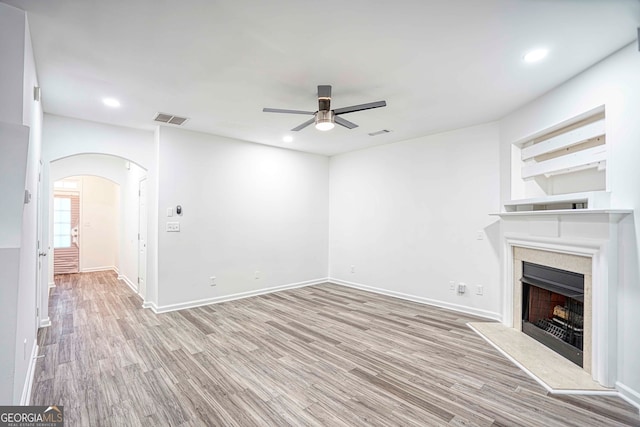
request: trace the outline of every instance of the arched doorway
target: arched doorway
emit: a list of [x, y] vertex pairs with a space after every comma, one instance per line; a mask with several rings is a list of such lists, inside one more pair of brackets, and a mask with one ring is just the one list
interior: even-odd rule
[[[61, 190], [56, 188], [56, 182], [68, 192], [71, 188], [64, 188], [66, 182], [83, 182], [92, 184], [109, 182], [117, 191], [117, 203], [115, 207], [116, 217], [111, 225], [112, 231], [116, 236], [112, 258], [114, 262], [110, 263], [104, 255], [99, 261], [95, 256], [98, 252], [94, 251], [94, 257], [83, 257], [81, 252], [78, 267], [79, 272], [95, 271], [112, 268], [118, 273], [117, 277], [146, 299], [146, 287], [139, 286], [138, 280], [141, 271], [146, 274], [146, 240], [140, 243], [140, 236], [146, 236], [146, 214], [143, 222], [140, 218], [140, 206], [147, 207], [146, 195], [140, 192], [141, 181], [146, 183], [147, 170], [128, 160], [116, 156], [104, 154], [77, 154], [49, 162], [47, 185], [43, 209], [46, 219], [44, 226], [44, 239], [48, 244], [52, 256], [49, 257], [47, 276], [49, 286], [53, 285], [54, 268], [56, 245], [55, 238], [56, 234], [55, 213], [55, 194]], [[105, 232], [104, 227], [99, 227], [94, 223], [80, 219], [77, 225], [76, 243], [82, 248], [84, 238], [94, 232], [93, 238], [99, 239]], [[93, 206], [93, 215], [98, 217], [105, 212], [99, 212], [100, 206]], [[43, 296], [45, 308], [48, 301], [48, 288]], [[100, 198], [100, 194], [90, 194], [94, 198]], [[145, 229], [140, 231], [141, 223]], [[74, 238], [72, 235], [65, 243]], [[100, 245], [99, 241], [92, 246]], [[141, 256], [141, 245], [143, 249]]]

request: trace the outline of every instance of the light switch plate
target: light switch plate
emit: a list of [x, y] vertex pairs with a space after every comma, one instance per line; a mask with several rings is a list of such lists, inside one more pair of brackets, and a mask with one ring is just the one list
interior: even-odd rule
[[167, 217], [172, 217], [173, 215], [173, 208], [167, 208]]

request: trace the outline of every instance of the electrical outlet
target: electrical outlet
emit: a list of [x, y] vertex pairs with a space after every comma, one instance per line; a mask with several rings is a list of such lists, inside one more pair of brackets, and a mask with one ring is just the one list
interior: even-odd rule
[[458, 294], [464, 294], [466, 291], [466, 284], [462, 282], [459, 282], [457, 289]]
[[480, 230], [476, 232], [476, 239], [479, 240], [484, 240], [484, 231], [482, 230]]
[[476, 294], [479, 295], [483, 295], [483, 286], [481, 285], [477, 285], [476, 290]]
[[456, 286], [455, 281], [449, 281], [449, 289], [451, 290], [455, 290], [456, 288]]
[[178, 222], [167, 222], [166, 225], [166, 231], [169, 232], [180, 232], [180, 223]]
[[215, 276], [211, 276], [209, 279], [209, 283], [212, 287], [217, 285], [216, 281], [216, 277]]
[[355, 272], [355, 265], [351, 265], [350, 270], [350, 271], [353, 275]]
[[260, 279], [261, 275], [261, 272], [259, 271], [255, 271], [254, 275], [254, 279]]

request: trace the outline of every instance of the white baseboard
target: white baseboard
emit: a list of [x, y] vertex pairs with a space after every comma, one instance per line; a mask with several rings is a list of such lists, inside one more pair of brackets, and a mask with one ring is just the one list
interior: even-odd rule
[[56, 287], [55, 282], [49, 282], [48, 284], [48, 288], [51, 289]]
[[82, 273], [96, 272], [107, 271], [114, 271], [118, 274], [118, 270], [117, 267], [113, 266], [100, 266], [102, 267], [83, 268], [79, 271]]
[[40, 323], [38, 327], [40, 328], [47, 327], [51, 326], [51, 321], [49, 317], [47, 317], [43, 319], [40, 319]]
[[126, 283], [137, 295], [138, 293], [138, 288], [127, 276], [123, 275], [118, 275], [117, 279], [122, 281]]
[[30, 404], [30, 400], [36, 364], [38, 352], [37, 338], [33, 344], [31, 355], [23, 389], [20, 401], [20, 406], [26, 406]]
[[152, 302], [145, 302], [143, 306], [148, 305], [156, 314], [208, 305], [213, 304], [260, 295], [291, 289], [315, 285], [328, 282], [328, 278], [321, 278], [312, 280], [267, 288], [251, 291], [217, 297], [186, 302], [161, 306], [158, 306]]
[[493, 320], [501, 321], [503, 316], [499, 313], [489, 311], [461, 305], [451, 303], [418, 296], [383, 289], [348, 281], [333, 278], [329, 278], [328, 281], [335, 284], [367, 291], [424, 304], [435, 306], [471, 315]]
[[620, 382], [616, 382], [615, 386], [621, 395], [619, 396], [632, 405], [640, 409], [640, 392], [635, 390], [628, 386]]

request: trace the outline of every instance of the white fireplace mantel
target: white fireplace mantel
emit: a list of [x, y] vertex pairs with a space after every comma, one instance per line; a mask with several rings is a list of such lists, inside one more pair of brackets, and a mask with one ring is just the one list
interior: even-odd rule
[[575, 255], [590, 258], [592, 267], [592, 356], [590, 371], [594, 380], [606, 387], [613, 387], [617, 378], [617, 350], [618, 258], [618, 222], [633, 210], [604, 210], [576, 209], [578, 210], [551, 211], [507, 212], [496, 214], [502, 218], [501, 224], [503, 240], [503, 324], [513, 328], [514, 302], [514, 247], [521, 247], [543, 251]]

